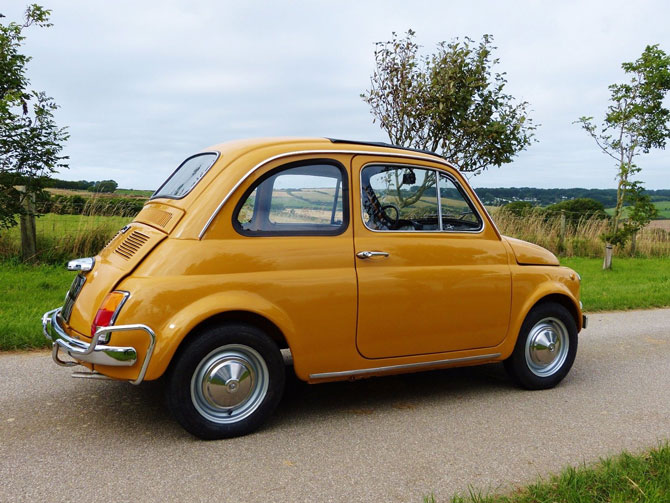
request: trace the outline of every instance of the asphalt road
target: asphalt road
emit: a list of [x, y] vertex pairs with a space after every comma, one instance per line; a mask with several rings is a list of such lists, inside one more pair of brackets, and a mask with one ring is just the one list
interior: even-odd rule
[[166, 413], [159, 384], [147, 383], [138, 387], [123, 383], [70, 378], [70, 370], [53, 365], [47, 352], [0, 355], [0, 501], [9, 501], [259, 501], [419, 501], [432, 492], [440, 502], [471, 485], [482, 490], [502, 490], [557, 471], [568, 464], [589, 463], [624, 449], [641, 450], [670, 437], [670, 309], [591, 315], [589, 329], [583, 332], [575, 366], [563, 383], [553, 390], [533, 392], [516, 389], [498, 365], [312, 386], [293, 383], [273, 420], [258, 433], [242, 438], [211, 442], [198, 441], [183, 431]]

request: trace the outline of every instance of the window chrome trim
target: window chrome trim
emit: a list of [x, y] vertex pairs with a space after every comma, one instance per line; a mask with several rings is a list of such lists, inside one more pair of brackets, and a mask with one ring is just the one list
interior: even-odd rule
[[[250, 187], [243, 193], [233, 211], [232, 226], [239, 235], [250, 237], [293, 236], [337, 236], [346, 232], [350, 225], [351, 219], [351, 210], [349, 202], [349, 173], [344, 164], [334, 159], [314, 158], [287, 163], [272, 169], [254, 181]], [[341, 224], [337, 229], [324, 231], [306, 230], [277, 230], [277, 229], [254, 231], [244, 229], [238, 219], [241, 209], [255, 189], [262, 185], [269, 177], [278, 176], [285, 171], [297, 168], [324, 165], [331, 166], [337, 169], [340, 175], [339, 182], [342, 187], [340, 191], [342, 197], [343, 219]], [[268, 218], [271, 207], [268, 213]]]
[[[152, 195], [149, 199], [149, 201], [156, 199], [165, 199], [180, 200], [187, 196], [198, 184], [218, 161], [221, 156], [220, 151], [202, 151], [204, 152], [199, 152], [188, 157], [181, 162], [177, 167]], [[165, 195], [157, 196], [156, 195], [169, 181], [185, 163], [194, 158], [203, 155], [210, 155], [215, 154], [215, 159], [210, 165], [197, 179], [184, 194], [178, 197]]]
[[[432, 234], [430, 233], [473, 234], [479, 234], [484, 232], [486, 219], [484, 219], [470, 199], [460, 183], [449, 173], [433, 167], [423, 166], [409, 165], [398, 163], [387, 163], [381, 164], [373, 162], [361, 166], [359, 176], [361, 219], [365, 228], [371, 232], [380, 233], [405, 233], [414, 235], [417, 233]], [[362, 204], [363, 198], [362, 175], [363, 170], [371, 166], [380, 166], [378, 165], [405, 167], [416, 169], [423, 169], [427, 171], [433, 171], [437, 173], [436, 187], [438, 194], [438, 211], [440, 212], [438, 217], [440, 229], [432, 230], [406, 230], [372, 229], [368, 227], [363, 218], [363, 208]], [[445, 174], [452, 182], [458, 191], [459, 187], [465, 197], [464, 202], [470, 206], [481, 222], [481, 226], [475, 230], [446, 230], [442, 229], [441, 196], [439, 193], [439, 174]]]
[[215, 209], [203, 227], [197, 238], [201, 240], [213, 221], [227, 202], [241, 185], [255, 172], [266, 164], [282, 158], [298, 155], [347, 154], [377, 156], [383, 156], [435, 162], [449, 167], [458, 171], [457, 167], [443, 159], [431, 156], [427, 154], [423, 155], [372, 151], [337, 149], [318, 149], [316, 150], [302, 150], [287, 152], [273, 156], [262, 161], [250, 169], [232, 188]]
[[439, 367], [469, 362], [499, 358], [501, 353], [488, 354], [468, 357], [455, 358], [432, 361], [379, 367], [344, 371], [328, 372], [324, 373], [310, 374], [309, 378], [315, 380], [320, 379], [361, 376], [369, 374], [383, 373], [402, 370], [420, 369], [434, 366]]

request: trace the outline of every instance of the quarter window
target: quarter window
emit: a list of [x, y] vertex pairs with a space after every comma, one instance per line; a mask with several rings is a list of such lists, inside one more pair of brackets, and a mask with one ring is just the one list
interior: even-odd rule
[[175, 199], [179, 199], [187, 195], [195, 186], [211, 167], [217, 159], [218, 155], [215, 153], [203, 153], [191, 157], [184, 161], [152, 196], [152, 199], [162, 197]]
[[339, 165], [323, 163], [303, 164], [275, 170], [257, 182], [243, 198], [236, 211], [234, 218], [234, 225], [239, 232], [246, 235], [332, 235], [342, 233], [348, 224], [348, 217], [346, 175], [344, 169]]
[[409, 166], [387, 165], [373, 165], [364, 167], [361, 173], [362, 206], [364, 223], [370, 230], [397, 231], [476, 231], [481, 229], [482, 221], [458, 184], [448, 176], [435, 170]]

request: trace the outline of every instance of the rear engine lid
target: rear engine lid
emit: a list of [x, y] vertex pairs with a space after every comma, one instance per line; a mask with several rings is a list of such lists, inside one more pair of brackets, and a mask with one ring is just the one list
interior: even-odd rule
[[157, 244], [167, 237], [167, 234], [148, 225], [134, 221], [120, 230], [117, 234], [95, 258], [95, 267], [89, 272], [83, 274], [84, 282], [73, 306], [69, 318], [65, 320], [71, 328], [82, 334], [90, 335], [90, 328], [95, 315], [105, 296], [109, 292], [142, 261]]

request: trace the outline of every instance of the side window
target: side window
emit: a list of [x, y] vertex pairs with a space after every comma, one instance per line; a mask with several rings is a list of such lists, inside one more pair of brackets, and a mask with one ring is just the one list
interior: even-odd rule
[[446, 231], [476, 231], [482, 228], [482, 222], [480, 217], [474, 209], [460, 187], [457, 186], [452, 179], [444, 174], [440, 174], [439, 186], [440, 188], [440, 198], [442, 221], [442, 228]]
[[366, 226], [373, 230], [400, 230], [404, 231], [439, 230], [438, 203], [436, 184], [436, 172], [432, 170], [401, 166], [388, 166], [376, 165], [363, 168], [361, 173], [362, 185], [363, 218]]
[[405, 232], [422, 231], [439, 231], [466, 232], [478, 231], [482, 226], [482, 221], [462, 189], [448, 176], [435, 170], [410, 166], [390, 165], [371, 165], [363, 168], [361, 175], [361, 182], [363, 218], [365, 225], [372, 230], [401, 231]]
[[233, 223], [239, 233], [246, 235], [333, 235], [342, 233], [348, 225], [347, 186], [346, 172], [342, 166], [323, 162], [294, 165], [274, 170], [255, 183], [243, 197], [234, 214]]

